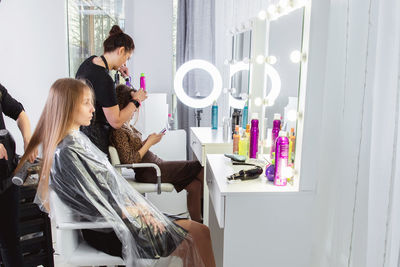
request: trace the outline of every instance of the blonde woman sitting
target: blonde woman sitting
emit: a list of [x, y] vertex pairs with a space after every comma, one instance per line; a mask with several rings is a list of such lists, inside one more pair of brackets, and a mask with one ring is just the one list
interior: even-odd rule
[[36, 199], [43, 210], [49, 211], [49, 186], [59, 197], [78, 217], [90, 222], [105, 221], [112, 227], [98, 231], [90, 230], [82, 230], [83, 238], [92, 246], [106, 253], [124, 258], [126, 265], [131, 267], [140, 265], [138, 260], [142, 261], [148, 259], [151, 266], [158, 266], [156, 259], [173, 255], [181, 258], [185, 267], [194, 266], [215, 266], [209, 230], [206, 226], [189, 220], [174, 220], [165, 216], [139, 193], [132, 188], [128, 183], [113, 167], [109, 162], [107, 156], [94, 145], [85, 134], [79, 131], [80, 126], [89, 125], [94, 112], [92, 91], [86, 84], [78, 80], [68, 78], [57, 80], [51, 87], [47, 101], [34, 133], [24, 155], [17, 168], [21, 168], [28, 157], [38, 146], [42, 145], [43, 157], [39, 184]]

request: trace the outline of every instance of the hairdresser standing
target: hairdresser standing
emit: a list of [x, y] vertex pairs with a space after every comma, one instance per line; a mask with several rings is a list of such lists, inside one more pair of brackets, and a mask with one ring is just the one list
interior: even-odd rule
[[109, 74], [109, 70], [116, 70], [120, 71], [123, 77], [129, 76], [128, 68], [125, 65], [131, 56], [135, 47], [132, 38], [121, 30], [119, 26], [114, 25], [110, 31], [109, 36], [103, 43], [104, 53], [102, 56], [91, 56], [82, 63], [76, 74], [76, 78], [86, 80], [89, 86], [93, 88], [95, 96], [95, 112], [90, 125], [81, 129], [99, 149], [108, 155], [109, 135], [111, 127], [116, 129], [120, 128], [127, 119], [131, 117], [134, 111], [139, 108], [141, 102], [147, 98], [146, 92], [140, 90], [131, 94], [132, 98], [128, 106], [120, 111], [117, 101], [116, 93], [113, 80]]
[[[19, 187], [11, 184], [11, 177], [6, 177], [4, 169], [0, 175], [0, 242], [1, 258], [5, 267], [18, 267], [23, 266], [23, 262], [19, 240]], [[24, 110], [23, 105], [9, 95], [6, 89], [0, 84], [0, 129], [6, 129], [3, 116], [3, 112], [7, 116], [17, 121], [18, 126], [22, 134], [24, 142], [24, 148], [26, 148], [31, 138], [31, 133], [30, 122], [27, 115]], [[0, 166], [7, 166], [9, 162], [15, 161], [15, 146], [6, 148], [1, 142], [0, 144]], [[37, 157], [37, 149], [28, 159], [32, 162]]]

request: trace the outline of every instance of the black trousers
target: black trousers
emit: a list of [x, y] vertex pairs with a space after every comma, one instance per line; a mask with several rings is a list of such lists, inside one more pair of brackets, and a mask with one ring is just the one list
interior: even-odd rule
[[0, 192], [0, 246], [1, 258], [5, 267], [19, 267], [23, 266], [23, 259], [19, 239], [19, 206], [20, 190], [18, 186], [13, 185], [1, 194]]

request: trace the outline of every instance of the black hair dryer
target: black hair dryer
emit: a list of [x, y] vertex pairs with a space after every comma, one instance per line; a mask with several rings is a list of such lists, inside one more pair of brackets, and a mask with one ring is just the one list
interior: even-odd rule
[[26, 161], [24, 164], [13, 177], [12, 180], [13, 183], [18, 186], [22, 186], [25, 182], [28, 177], [32, 174], [38, 173], [40, 169], [40, 167], [39, 162], [36, 161], [33, 163], [28, 162], [30, 161]]
[[258, 178], [263, 172], [263, 168], [262, 168], [259, 166], [254, 166], [256, 167], [246, 170], [241, 170], [237, 173], [235, 173], [227, 177], [228, 180], [249, 180]]

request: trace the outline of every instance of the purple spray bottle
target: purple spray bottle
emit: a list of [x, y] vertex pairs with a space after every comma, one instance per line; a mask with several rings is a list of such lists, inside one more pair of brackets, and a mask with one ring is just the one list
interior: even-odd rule
[[281, 129], [281, 116], [279, 113], [275, 113], [274, 116], [272, 134], [271, 147], [271, 151], [270, 156], [272, 160], [274, 152], [276, 156], [276, 141], [278, 137], [280, 129]]
[[146, 86], [145, 77], [144, 73], [141, 73], [140, 78], [140, 88], [144, 91], [146, 90]]
[[[251, 120], [250, 139], [250, 144], [249, 157], [252, 158], [257, 158], [258, 147], [258, 143], [259, 131], [258, 126], [259, 122], [258, 119], [253, 119]], [[254, 115], [253, 113], [253, 117], [255, 117]]]
[[285, 171], [288, 166], [289, 140], [285, 131], [279, 131], [279, 136], [276, 141], [275, 167], [275, 171], [274, 184], [278, 186], [286, 186], [287, 182], [287, 178], [285, 175]]

